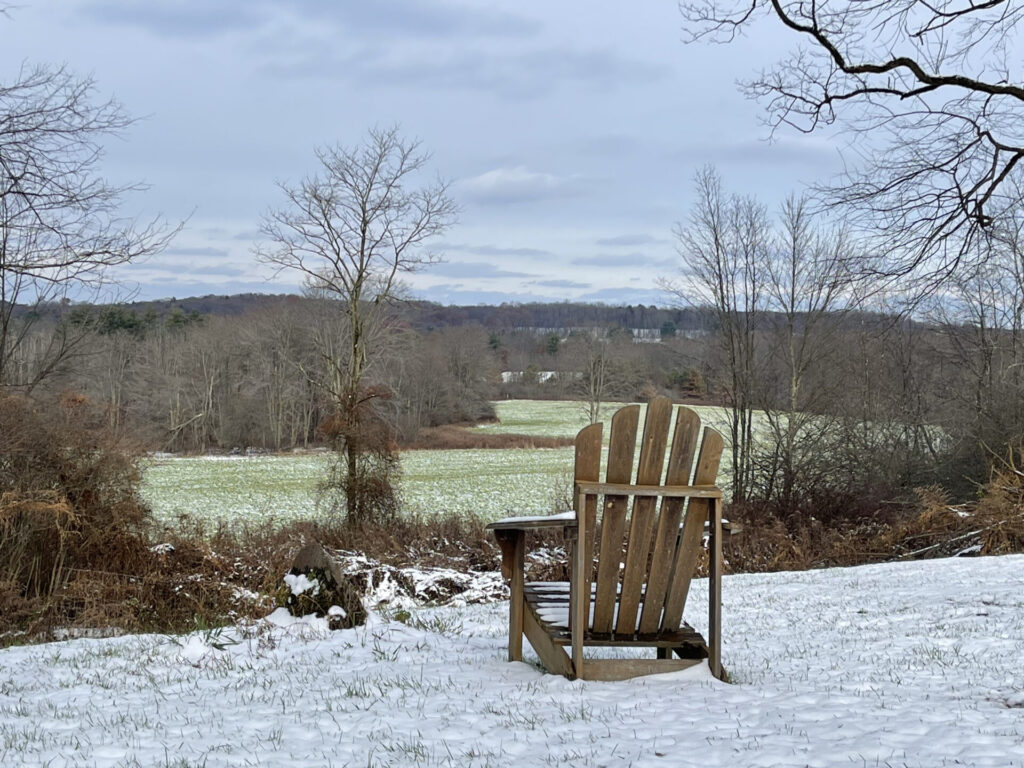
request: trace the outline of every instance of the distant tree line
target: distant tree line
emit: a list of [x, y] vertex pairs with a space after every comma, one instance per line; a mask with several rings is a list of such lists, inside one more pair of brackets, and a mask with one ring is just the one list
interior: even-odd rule
[[[989, 268], [931, 307], [920, 321], [850, 307], [845, 299], [830, 306], [808, 303], [813, 292], [806, 288], [785, 295], [802, 297], [784, 312], [775, 307], [779, 287], [767, 273], [755, 308], [734, 304], [703, 336], [665, 336], [659, 344], [637, 343], [618, 326], [601, 326], [601, 335], [577, 331], [563, 337], [472, 324], [425, 328], [422, 305], [397, 305], [386, 319], [388, 341], [367, 382], [386, 394], [381, 403], [399, 441], [412, 441], [421, 427], [491, 418], [491, 400], [514, 397], [579, 399], [591, 419], [605, 418], [608, 401], [642, 400], [660, 392], [684, 400], [729, 406], [736, 421], [731, 439], [741, 455], [729, 481], [739, 496], [765, 496], [790, 507], [805, 490], [828, 488], [854, 498], [871, 484], [890, 489], [938, 482], [964, 493], [983, 477], [990, 463], [1024, 434], [1024, 320], [1018, 308], [1024, 304], [1013, 241]], [[53, 332], [46, 326], [62, 322], [85, 334], [76, 351], [42, 386], [55, 392], [72, 388], [105, 405], [111, 426], [154, 450], [197, 451], [254, 448], [282, 450], [325, 443], [320, 429], [331, 408], [316, 380], [329, 374], [316, 339], [332, 332], [331, 300], [294, 297], [288, 300], [267, 299], [236, 315], [207, 315], [173, 306], [68, 306], [35, 328], [41, 341]]]
[[[330, 300], [274, 303], [236, 316], [210, 316], [175, 308], [163, 315], [127, 307], [72, 307], [36, 327], [41, 355], [55, 325], [69, 326], [83, 337], [72, 356], [37, 388], [39, 395], [71, 389], [105, 405], [111, 427], [154, 450], [195, 452], [214, 449], [255, 448], [282, 450], [325, 443], [321, 427], [333, 407], [317, 382], [330, 373], [318, 346], [317, 337], [331, 333]], [[385, 412], [400, 439], [412, 438], [419, 427], [454, 422], [470, 422], [494, 416], [490, 401], [498, 365], [483, 328], [450, 328], [427, 332], [416, 331], [395, 314], [388, 332], [393, 342], [374, 368], [373, 383], [387, 393]], [[34, 344], [25, 344], [19, 365], [31, 371]]]

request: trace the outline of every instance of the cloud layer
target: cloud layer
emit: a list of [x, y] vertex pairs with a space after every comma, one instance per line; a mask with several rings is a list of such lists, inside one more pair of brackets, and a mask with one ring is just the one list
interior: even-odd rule
[[261, 214], [284, 204], [275, 181], [295, 182], [315, 169], [315, 146], [359, 143], [370, 126], [396, 124], [433, 154], [428, 173], [446, 178], [461, 209], [460, 223], [432, 245], [445, 262], [408, 278], [412, 292], [441, 301], [594, 300], [631, 303], [664, 301], [655, 280], [679, 273], [671, 227], [689, 212], [693, 173], [707, 162], [717, 164], [730, 190], [761, 195], [769, 205], [836, 166], [830, 142], [785, 134], [769, 145], [757, 127], [757, 106], [745, 101], [732, 85], [777, 57], [773, 40], [761, 36], [742, 47], [683, 46], [679, 41], [682, 22], [674, 3], [607, 4], [570, 0], [558, 3], [386, 0], [355, 2], [253, 0], [49, 0], [11, 9], [11, 19], [0, 19], [0, 83], [26, 60], [60, 62], [97, 77], [97, 99], [114, 93], [131, 114], [146, 116], [107, 148], [104, 169], [113, 179], [146, 182], [150, 191], [125, 199], [126, 216], [158, 212], [187, 226], [168, 252], [122, 272], [144, 296], [207, 292], [300, 290], [299, 276], [267, 271], [252, 258]]

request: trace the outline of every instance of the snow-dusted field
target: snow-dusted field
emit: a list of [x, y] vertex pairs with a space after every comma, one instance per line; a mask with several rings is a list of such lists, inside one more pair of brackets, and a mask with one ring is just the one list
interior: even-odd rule
[[[172, 523], [179, 515], [189, 515], [211, 523], [310, 520], [328, 513], [318, 501], [316, 487], [327, 471], [325, 455], [294, 455], [290, 456], [214, 456], [161, 458], [150, 461], [143, 474], [142, 494], [158, 519]], [[450, 450], [412, 451], [401, 453], [402, 474], [399, 485], [404, 510], [426, 513], [450, 512], [496, 519], [510, 515], [532, 515], [549, 513], [553, 509], [555, 489], [562, 483], [568, 487], [573, 458], [573, 448], [552, 449]]]
[[[278, 456], [230, 456], [162, 457], [149, 461], [144, 471], [142, 493], [159, 520], [172, 523], [180, 515], [188, 515], [210, 523], [309, 520], [328, 514], [318, 501], [316, 486], [325, 475], [327, 458], [321, 453]], [[512, 515], [548, 514], [556, 507], [556, 497], [568, 491], [573, 448], [547, 449], [437, 450], [403, 452], [400, 457], [402, 474], [398, 484], [405, 510], [429, 514], [444, 512], [472, 515], [491, 520]], [[571, 437], [586, 423], [583, 406], [576, 401], [496, 401], [495, 406], [501, 422], [473, 428], [485, 432]], [[724, 429], [724, 410], [716, 407], [696, 407], [702, 418]], [[615, 403], [603, 411], [605, 420], [622, 404]], [[721, 464], [727, 466], [728, 453]]]
[[[317, 621], [281, 626], [272, 623], [181, 637], [147, 636], [75, 641], [0, 651], [0, 766], [505, 766], [562, 765], [587, 766], [1024, 766], [1024, 556], [881, 565], [798, 573], [732, 576], [725, 579], [725, 659], [735, 685], [710, 680], [705, 667], [623, 683], [572, 682], [542, 674], [534, 664], [504, 662], [506, 604], [423, 609], [407, 624], [375, 618], [368, 627], [329, 633]], [[698, 583], [687, 612], [691, 623], [703, 625], [703, 583]]]

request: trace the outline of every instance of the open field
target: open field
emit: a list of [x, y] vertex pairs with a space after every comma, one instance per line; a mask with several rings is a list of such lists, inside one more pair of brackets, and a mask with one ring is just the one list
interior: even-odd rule
[[[317, 483], [324, 475], [327, 458], [321, 455], [241, 457], [179, 457], [154, 459], [144, 473], [143, 494], [159, 519], [170, 522], [182, 514], [213, 522], [314, 519], [323, 514], [316, 489]], [[571, 472], [572, 448], [557, 449], [451, 450], [405, 452], [400, 456], [403, 475], [400, 485], [403, 502], [407, 510], [428, 513], [450, 511], [495, 519], [508, 514], [541, 514], [552, 510], [554, 491], [562, 474]]]
[[[473, 431], [501, 433], [524, 434], [553, 437], [574, 437], [578, 431], [588, 423], [585, 403], [574, 401], [506, 400], [493, 402], [499, 422], [472, 427]], [[718, 406], [691, 406], [706, 423], [722, 428], [725, 424], [726, 410]], [[602, 405], [601, 420], [608, 422], [615, 411], [627, 403], [613, 402]]]
[[[526, 664], [505, 662], [506, 603], [414, 610], [407, 624], [374, 616], [366, 627], [330, 632], [319, 619], [295, 620], [275, 613], [268, 621], [177, 637], [150, 635], [16, 647], [0, 651], [0, 764], [14, 766], [176, 766], [509, 766], [861, 766], [1019, 768], [1024, 765], [1024, 686], [1019, 673], [1024, 651], [1023, 555], [725, 577], [723, 658], [736, 684], [728, 685], [710, 678], [706, 667], [619, 683], [571, 682], [542, 673], [527, 645]], [[696, 581], [686, 616], [699, 629], [703, 623], [706, 581]]]
[[[170, 522], [183, 514], [209, 522], [313, 519], [324, 514], [316, 492], [317, 482], [324, 476], [325, 456], [316, 454], [242, 457], [174, 457], [152, 459], [144, 473], [143, 494], [160, 520]], [[571, 447], [562, 449], [440, 450], [403, 452], [401, 456], [402, 476], [400, 489], [407, 510], [426, 514], [447, 511], [493, 519], [512, 514], [543, 514], [553, 510], [556, 495], [567, 486], [573, 460]], [[573, 401], [519, 401], [496, 402], [500, 423], [478, 426], [475, 430], [551, 437], [572, 436], [586, 423], [581, 404]], [[702, 418], [720, 424], [724, 414], [721, 408], [697, 407]], [[620, 404], [611, 404], [605, 412], [606, 420]]]

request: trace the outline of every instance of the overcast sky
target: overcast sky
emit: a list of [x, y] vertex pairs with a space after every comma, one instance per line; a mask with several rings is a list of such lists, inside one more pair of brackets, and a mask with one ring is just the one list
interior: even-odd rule
[[115, 96], [139, 122], [109, 146], [103, 169], [116, 181], [143, 180], [150, 190], [126, 200], [125, 213], [189, 221], [168, 251], [119, 274], [145, 298], [250, 292], [297, 292], [301, 283], [295, 275], [272, 275], [250, 255], [262, 211], [282, 203], [274, 181], [296, 181], [314, 169], [314, 146], [359, 143], [370, 126], [397, 124], [432, 153], [431, 169], [451, 181], [461, 219], [434, 247], [446, 261], [409, 279], [414, 295], [444, 303], [561, 300], [664, 304], [656, 279], [679, 272], [671, 229], [691, 208], [693, 175], [704, 163], [714, 163], [730, 191], [755, 194], [773, 206], [801, 185], [825, 178], [839, 167], [835, 147], [822, 138], [783, 134], [769, 144], [758, 105], [744, 98], [735, 85], [776, 60], [786, 39], [772, 31], [725, 46], [685, 45], [676, 1], [417, 2], [406, 0], [21, 0], [0, 25], [0, 81], [10, 82], [23, 62], [65, 63], [78, 73], [94, 75], [102, 97]]

